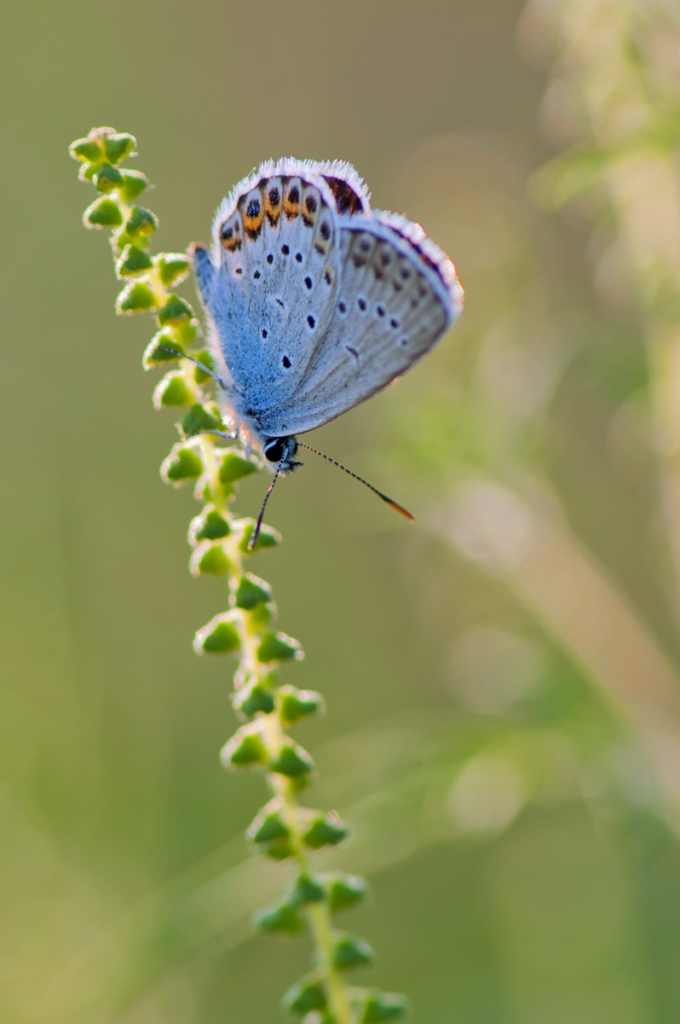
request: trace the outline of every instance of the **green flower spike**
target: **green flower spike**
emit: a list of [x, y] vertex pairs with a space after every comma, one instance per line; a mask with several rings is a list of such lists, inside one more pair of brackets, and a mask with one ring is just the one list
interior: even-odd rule
[[228, 585], [226, 608], [196, 632], [193, 643], [196, 654], [231, 654], [236, 661], [232, 706], [243, 723], [223, 747], [219, 758], [226, 768], [265, 772], [272, 797], [255, 817], [246, 834], [254, 850], [276, 861], [291, 860], [297, 877], [282, 898], [255, 914], [255, 927], [262, 932], [295, 934], [308, 927], [315, 949], [316, 968], [287, 991], [283, 1005], [306, 1024], [376, 1024], [403, 1016], [407, 1005], [403, 996], [345, 985], [345, 971], [372, 962], [372, 948], [360, 938], [332, 930], [332, 915], [358, 905], [367, 895], [367, 882], [356, 876], [339, 873], [316, 875], [310, 863], [315, 851], [343, 843], [351, 831], [336, 813], [302, 807], [297, 798], [315, 770], [312, 756], [287, 733], [301, 719], [324, 710], [320, 693], [279, 684], [278, 667], [304, 657], [299, 642], [272, 627], [277, 613], [270, 584], [244, 568], [245, 561], [282, 543], [280, 533], [264, 524], [252, 551], [249, 545], [256, 524], [253, 518], [234, 518], [230, 507], [242, 480], [264, 468], [261, 458], [239, 443], [212, 433], [233, 431], [219, 404], [223, 397], [207, 370], [220, 370], [211, 350], [196, 342], [200, 327], [192, 305], [175, 291], [191, 270], [191, 256], [184, 253], [149, 253], [158, 222], [153, 212], [135, 202], [150, 184], [144, 174], [124, 167], [126, 159], [137, 154], [134, 136], [102, 126], [72, 144], [70, 154], [80, 165], [80, 179], [91, 182], [99, 194], [83, 214], [86, 228], [110, 230], [117, 277], [123, 286], [115, 303], [118, 314], [149, 313], [155, 320], [154, 333], [142, 357], [145, 370], [161, 367], [166, 371], [154, 389], [154, 408], [178, 410], [180, 438], [161, 465], [162, 480], [175, 486], [194, 481], [194, 494], [204, 507], [191, 521], [188, 537], [192, 552], [189, 565], [192, 575], [224, 577]]

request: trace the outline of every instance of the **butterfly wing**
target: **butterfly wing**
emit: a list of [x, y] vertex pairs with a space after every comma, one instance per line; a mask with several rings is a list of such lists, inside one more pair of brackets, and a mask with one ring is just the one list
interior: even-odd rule
[[328, 327], [314, 347], [294, 391], [283, 401], [269, 407], [259, 420], [262, 431], [269, 436], [284, 436], [311, 430], [331, 420], [383, 388], [427, 353], [461, 312], [463, 295], [454, 267], [442, 251], [429, 240], [419, 226], [395, 214], [374, 214], [337, 217], [339, 277]]
[[348, 184], [341, 176], [344, 165], [287, 160], [262, 165], [255, 174], [240, 183], [215, 216], [213, 253], [195, 246], [194, 259], [199, 286], [233, 384], [233, 401], [239, 413], [259, 428], [268, 409], [289, 405], [303, 377], [310, 356], [329, 329], [333, 316], [338, 279], [338, 205], [368, 209], [367, 195], [357, 195], [360, 179]]

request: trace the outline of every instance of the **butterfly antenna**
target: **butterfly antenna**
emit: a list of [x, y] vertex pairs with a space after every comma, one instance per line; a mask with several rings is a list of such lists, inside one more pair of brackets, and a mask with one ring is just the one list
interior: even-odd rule
[[333, 464], [364, 485], [383, 500], [387, 504], [410, 521], [414, 521], [414, 516], [403, 507], [383, 493], [367, 481], [331, 457], [310, 446], [298, 441], [298, 445], [320, 456]]
[[286, 459], [285, 453], [278, 465], [273, 478], [268, 488], [262, 504], [255, 528], [248, 543], [248, 550], [252, 552], [258, 539], [268, 501], [281, 471], [283, 465]]
[[191, 361], [205, 373], [216, 381], [221, 387], [225, 391], [229, 390], [224, 380], [212, 370], [195, 358], [180, 352], [168, 346], [161, 344], [158, 348], [180, 359], [185, 359]]

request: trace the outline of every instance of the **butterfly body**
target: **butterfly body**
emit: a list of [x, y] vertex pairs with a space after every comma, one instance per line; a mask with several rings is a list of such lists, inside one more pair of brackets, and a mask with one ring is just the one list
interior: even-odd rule
[[212, 251], [195, 244], [193, 255], [198, 284], [209, 319], [215, 356], [227, 371], [227, 401], [239, 423], [251, 433], [272, 462], [278, 460], [283, 470], [295, 468], [295, 435], [319, 427], [385, 387], [431, 349], [461, 311], [463, 294], [453, 264], [425, 235], [420, 227], [399, 216], [371, 210], [367, 188], [350, 165], [286, 159], [265, 164], [238, 185], [215, 214]]

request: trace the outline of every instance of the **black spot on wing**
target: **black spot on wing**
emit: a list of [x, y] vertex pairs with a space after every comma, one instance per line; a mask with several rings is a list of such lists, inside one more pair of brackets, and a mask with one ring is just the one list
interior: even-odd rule
[[332, 191], [335, 199], [337, 209], [340, 214], [347, 214], [352, 215], [364, 212], [364, 206], [362, 200], [344, 179], [330, 176], [324, 176], [325, 180], [328, 184]]

